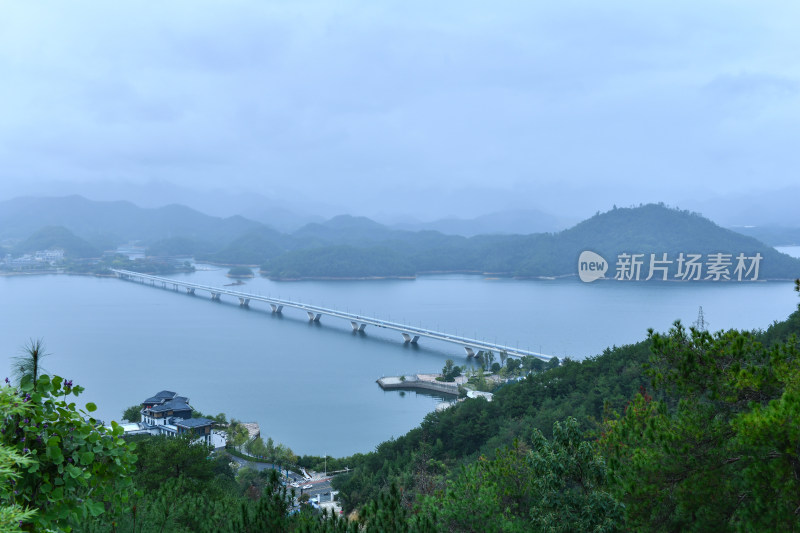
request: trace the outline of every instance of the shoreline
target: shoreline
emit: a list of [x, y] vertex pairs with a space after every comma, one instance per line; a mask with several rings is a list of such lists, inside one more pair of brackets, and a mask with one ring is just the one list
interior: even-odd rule
[[[55, 271], [33, 272], [24, 272], [8, 271], [10, 272], [0, 271], [0, 277], [29, 276], [60, 275], [105, 278], [115, 278], [116, 274], [112, 273], [110, 274], [106, 274], [86, 272], [61, 272]], [[191, 273], [194, 271], [177, 271], [167, 275], [179, 273]]]
[[[370, 276], [303, 276], [295, 278], [288, 278], [274, 277], [260, 272], [251, 276], [233, 276], [226, 274], [228, 278], [239, 280], [244, 279], [253, 279], [258, 276], [278, 282], [320, 281], [366, 281], [399, 280], [414, 281], [420, 277], [453, 274], [482, 276], [485, 281], [507, 279], [523, 281], [551, 281], [574, 278], [578, 275], [573, 273], [550, 276], [517, 276], [509, 273], [454, 270], [451, 271], [423, 271], [411, 276], [402, 275]], [[787, 278], [767, 278], [755, 280], [684, 280], [674, 279], [645, 281], [647, 280], [631, 280], [622, 282], [628, 284], [686, 283], [747, 285], [755, 283], [772, 282], [795, 282], [795, 277]], [[104, 274], [85, 272], [69, 272], [53, 270], [32, 272], [20, 271], [0, 271], [0, 277], [55, 275], [66, 275], [108, 278], [115, 277], [115, 274]], [[180, 270], [164, 275], [192, 273], [211, 269], [195, 269], [191, 271]], [[217, 263], [203, 262], [199, 264], [218, 266], [248, 266], [246, 265], [232, 265]], [[604, 282], [620, 281], [613, 278], [601, 278], [595, 281]]]
[[367, 281], [390, 280], [407, 280], [412, 281], [417, 279], [417, 276], [368, 276], [348, 277], [326, 276], [313, 276], [290, 278], [275, 277], [263, 274], [259, 275], [272, 281], [285, 281], [289, 282], [302, 281]]

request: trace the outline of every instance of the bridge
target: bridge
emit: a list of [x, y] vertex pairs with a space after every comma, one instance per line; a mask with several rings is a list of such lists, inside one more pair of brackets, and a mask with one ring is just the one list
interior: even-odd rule
[[554, 356], [484, 341], [375, 318], [289, 300], [241, 292], [226, 288], [210, 286], [125, 270], [112, 269], [118, 278], [164, 288], [193, 295], [200, 291], [209, 293], [212, 301], [219, 301], [223, 295], [238, 299], [240, 306], [249, 307], [251, 302], [262, 302], [269, 305], [273, 313], [281, 313], [285, 307], [306, 312], [309, 321], [319, 322], [323, 315], [348, 320], [355, 332], [364, 332], [367, 325], [399, 332], [405, 343], [416, 344], [423, 337], [461, 345], [468, 356], [473, 356], [479, 351], [505, 352], [506, 356], [515, 357], [532, 356], [547, 361], [551, 360]]

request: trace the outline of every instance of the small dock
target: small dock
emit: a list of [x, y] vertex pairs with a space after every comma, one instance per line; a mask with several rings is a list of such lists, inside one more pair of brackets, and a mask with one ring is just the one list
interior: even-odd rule
[[466, 378], [462, 376], [458, 377], [454, 382], [444, 382], [435, 380], [440, 374], [415, 374], [411, 375], [382, 377], [376, 381], [383, 390], [401, 390], [416, 389], [437, 392], [457, 396], [459, 393], [459, 385], [466, 383]]

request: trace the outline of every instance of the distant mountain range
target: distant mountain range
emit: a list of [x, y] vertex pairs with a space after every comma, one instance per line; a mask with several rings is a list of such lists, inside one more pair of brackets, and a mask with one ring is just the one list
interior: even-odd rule
[[183, 237], [220, 246], [248, 231], [263, 227], [263, 225], [240, 216], [224, 218], [212, 217], [180, 205], [172, 205], [156, 208], [141, 208], [127, 201], [101, 202], [88, 200], [80, 195], [54, 198], [26, 197], [0, 202], [0, 241], [10, 239], [23, 239], [45, 226], [62, 226], [97, 247], [108, 248], [130, 241], [141, 241], [147, 243], [171, 237]]
[[[5, 243], [6, 251], [15, 251], [62, 242], [69, 245], [72, 254], [94, 254], [134, 240], [147, 247], [149, 255], [191, 255], [200, 260], [229, 264], [261, 265], [263, 270], [278, 279], [401, 276], [440, 271], [458, 271], [522, 277], [576, 276], [578, 256], [586, 249], [600, 254], [610, 262], [608, 277], [613, 277], [617, 257], [621, 254], [640, 254], [647, 261], [651, 254], [668, 254], [674, 269], [680, 253], [701, 254], [706, 261], [709, 254], [761, 255], [760, 279], [786, 279], [800, 277], [800, 261], [781, 254], [756, 239], [720, 227], [700, 215], [652, 204], [634, 208], [612, 209], [559, 232], [462, 236], [431, 230], [415, 231], [386, 226], [364, 217], [340, 216], [321, 222], [307, 224], [292, 233], [283, 233], [241, 216], [224, 218], [209, 216], [189, 208], [176, 205], [157, 208], [140, 208], [128, 202], [95, 202], [76, 196], [57, 198], [21, 198], [0, 203], [0, 243]], [[513, 227], [526, 228], [524, 212], [505, 218], [497, 216]], [[557, 223], [553, 218], [532, 212], [528, 226]], [[462, 232], [478, 231], [478, 222], [460, 221]]]

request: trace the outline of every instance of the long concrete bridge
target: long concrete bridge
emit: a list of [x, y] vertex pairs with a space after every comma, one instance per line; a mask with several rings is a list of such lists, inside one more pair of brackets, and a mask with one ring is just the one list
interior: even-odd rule
[[282, 313], [284, 308], [291, 308], [306, 312], [310, 322], [319, 322], [322, 316], [336, 317], [349, 321], [354, 331], [363, 332], [368, 325], [381, 328], [398, 331], [401, 335], [405, 343], [417, 344], [421, 337], [429, 338], [461, 345], [468, 356], [473, 356], [479, 351], [504, 352], [511, 357], [533, 356], [549, 362], [554, 356], [450, 334], [399, 323], [308, 304], [266, 296], [246, 293], [226, 288], [210, 286], [125, 270], [112, 269], [118, 278], [173, 290], [193, 295], [198, 291], [209, 292], [212, 301], [219, 301], [224, 294], [238, 299], [240, 306], [247, 307], [254, 301], [263, 302], [269, 305], [273, 313]]

